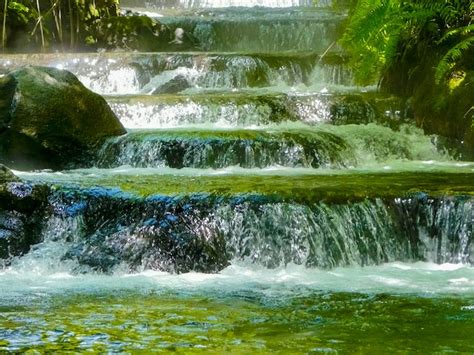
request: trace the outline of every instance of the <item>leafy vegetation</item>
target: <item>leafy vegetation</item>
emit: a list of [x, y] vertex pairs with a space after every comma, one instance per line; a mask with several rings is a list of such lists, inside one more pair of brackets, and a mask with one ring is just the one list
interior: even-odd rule
[[350, 63], [354, 71], [356, 83], [364, 85], [378, 82], [382, 91], [408, 98], [417, 124], [430, 134], [436, 134], [454, 139], [453, 145], [458, 145], [461, 156], [465, 159], [474, 159], [474, 63], [472, 59], [474, 55], [474, 3], [469, 0], [358, 0], [353, 8], [342, 43], [351, 55]]
[[[468, 0], [417, 0], [413, 1], [399, 0], [358, 0], [355, 6], [346, 32], [342, 42], [352, 55], [351, 63], [354, 69], [357, 82], [361, 84], [367, 84], [372, 83], [379, 78], [383, 80], [386, 73], [395, 63], [415, 63], [422, 60], [424, 56], [438, 56], [435, 73], [437, 83], [459, 76], [459, 72], [474, 44], [474, 27], [472, 23], [474, 18], [474, 3]], [[407, 71], [415, 69], [408, 65]]]
[[2, 49], [7, 50], [19, 51], [54, 50], [79, 50], [90, 47], [105, 48], [118, 48], [133, 49], [139, 41], [140, 35], [145, 37], [156, 35], [160, 28], [158, 24], [146, 17], [131, 18], [119, 15], [119, 0], [4, 0], [0, 10], [2, 21]]

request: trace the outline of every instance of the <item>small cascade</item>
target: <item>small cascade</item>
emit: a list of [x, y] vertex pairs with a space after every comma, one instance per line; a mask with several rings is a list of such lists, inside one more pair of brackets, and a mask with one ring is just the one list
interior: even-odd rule
[[[258, 209], [248, 204], [232, 208], [227, 207], [220, 210], [228, 219], [224, 219], [221, 226], [230, 236], [230, 249], [233, 255], [240, 258], [246, 258], [269, 267], [276, 267], [290, 263], [300, 264], [320, 268], [330, 268], [342, 266], [364, 266], [396, 261], [414, 261], [421, 260], [440, 263], [470, 263], [473, 250], [471, 244], [473, 207], [472, 200], [445, 200], [421, 199], [417, 197], [388, 201], [377, 200], [345, 205], [330, 205], [322, 203], [311, 206], [284, 204], [267, 205]], [[414, 219], [418, 222], [415, 229], [406, 219]]]
[[318, 0], [317, 2], [306, 0], [224, 0], [124, 0], [121, 3], [123, 7], [134, 8], [160, 9], [175, 8], [216, 8], [239, 7], [254, 7], [277, 8], [283, 8], [301, 6], [316, 6], [327, 7], [331, 5], [331, 0]]
[[115, 167], [123, 165], [138, 167], [164, 167], [181, 168], [185, 167], [206, 168], [219, 168], [231, 166], [240, 166], [244, 168], [264, 167], [278, 165], [284, 166], [319, 167], [343, 166], [355, 160], [347, 157], [351, 154], [345, 142], [335, 135], [322, 132], [312, 134], [296, 133], [236, 132], [229, 131], [213, 132], [178, 132], [134, 133], [112, 140], [102, 148], [99, 154], [97, 163], [98, 167]]
[[143, 199], [112, 190], [94, 188], [85, 190], [59, 190], [50, 198], [53, 214], [48, 218], [42, 233], [45, 241], [33, 249], [28, 256], [17, 260], [27, 266], [40, 257], [43, 264], [65, 265], [77, 272], [92, 270], [111, 272], [116, 268], [132, 271], [151, 269], [179, 272], [189, 271], [216, 272], [225, 267], [233, 260], [244, 260], [270, 268], [280, 267], [289, 264], [302, 264], [308, 267], [327, 268], [346, 266], [367, 266], [396, 261], [410, 262], [423, 261], [442, 263], [472, 263], [473, 248], [472, 236], [474, 207], [472, 198], [430, 198], [425, 195], [391, 199], [368, 199], [360, 202], [344, 203], [315, 202], [304, 204], [289, 201], [283, 202], [265, 196], [245, 195], [226, 198], [208, 194], [200, 194], [178, 197], [153, 196]]
[[335, 127], [331, 126], [300, 130], [280, 128], [265, 131], [259, 130], [238, 131], [232, 130], [176, 130], [136, 131], [124, 136], [108, 140], [98, 154], [95, 166], [110, 168], [126, 165], [135, 167], [208, 168], [220, 168], [232, 166], [239, 166], [243, 168], [262, 168], [276, 165], [290, 167], [323, 168], [336, 168], [353, 167], [362, 164], [387, 161], [395, 159], [423, 160], [442, 159], [442, 155], [437, 150], [428, 137], [416, 132], [410, 133], [394, 132], [388, 128], [372, 125], [363, 126], [353, 125]]
[[[5, 56], [0, 59], [0, 68], [6, 71], [34, 62], [38, 65], [51, 66], [72, 71], [89, 88], [101, 94], [143, 94], [177, 93], [186, 90], [200, 91], [205, 90], [226, 90], [271, 87], [289, 88], [296, 85], [323, 88], [328, 85], [350, 85], [350, 76], [346, 74], [348, 71], [340, 61], [329, 62], [328, 58], [322, 61], [318, 60], [318, 55], [309, 53], [300, 55], [288, 54], [275, 55], [249, 54], [193, 54], [179, 53], [175, 54], [157, 53], [150, 54], [140, 53], [100, 53], [102, 54], [20, 55]], [[334, 71], [342, 73], [334, 76]]]
[[126, 16], [144, 15], [156, 18], [164, 27], [151, 51], [9, 55], [0, 55], [0, 75], [23, 65], [42, 65], [68, 70], [78, 76], [85, 86], [103, 95], [129, 133], [105, 141], [86, 164], [59, 172], [17, 172], [27, 183], [18, 188], [47, 190], [47, 201], [35, 201], [41, 208], [39, 213], [21, 203], [19, 207], [7, 205], [0, 213], [0, 252], [3, 267], [21, 270], [43, 265], [38, 272], [136, 272], [149, 269], [181, 273], [191, 271], [215, 273], [240, 261], [268, 269], [294, 264], [313, 269], [378, 265], [394, 261], [472, 264], [472, 231], [473, 217], [472, 164], [455, 161], [443, 148], [441, 141], [408, 124], [411, 118], [409, 102], [376, 92], [376, 86], [355, 87], [345, 54], [337, 43], [348, 11], [329, 8], [332, 1], [280, 0], [122, 0]]
[[196, 125], [214, 125], [218, 127], [248, 127], [265, 126], [287, 122], [297, 122], [312, 125], [320, 123], [333, 123], [338, 125], [350, 123], [359, 124], [379, 122], [397, 125], [406, 117], [405, 106], [401, 99], [380, 95], [366, 94], [362, 95], [354, 94], [270, 94], [257, 95], [249, 93], [237, 94], [165, 95], [139, 96], [111, 96], [107, 98], [109, 104], [124, 126], [131, 129], [150, 129], [184, 127]]
[[197, 10], [181, 13], [177, 15], [160, 15], [157, 19], [173, 31], [179, 28], [183, 31], [182, 48], [189, 48], [200, 51], [241, 52], [257, 52], [262, 53], [288, 51], [310, 51], [323, 53], [329, 48], [333, 46], [339, 35], [342, 22], [346, 17], [327, 10], [293, 8], [288, 10], [261, 8], [248, 9], [235, 8], [231, 9], [215, 9], [211, 11]]

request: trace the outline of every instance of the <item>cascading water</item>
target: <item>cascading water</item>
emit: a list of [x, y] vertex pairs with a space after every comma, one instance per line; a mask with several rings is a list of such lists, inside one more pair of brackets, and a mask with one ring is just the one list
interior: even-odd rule
[[[128, 131], [127, 135], [107, 140], [87, 164], [62, 171], [15, 171], [24, 182], [9, 182], [0, 191], [0, 351], [62, 352], [67, 351], [127, 352], [163, 350], [251, 353], [372, 352], [474, 352], [470, 339], [474, 326], [473, 163], [456, 161], [442, 145], [442, 138], [427, 135], [410, 124], [410, 110], [404, 100], [375, 92], [374, 87], [356, 88], [337, 43], [347, 13], [326, 8], [332, 1], [254, 0], [121, 0], [130, 13], [144, 13], [161, 21], [165, 29], [155, 52], [0, 55], [0, 74], [26, 64], [45, 65], [70, 70], [88, 87], [102, 94]], [[177, 28], [183, 30], [182, 44], [172, 39]]]
[[154, 9], [181, 8], [216, 8], [239, 7], [254, 7], [277, 8], [281, 8], [303, 6], [316, 6], [327, 7], [331, 5], [331, 0], [319, 0], [315, 2], [306, 0], [275, 0], [271, 1], [267, 0], [252, 1], [246, 0], [206, 0], [202, 1], [196, 0], [126, 0], [121, 2], [123, 6], [135, 9], [139, 8]]
[[[350, 77], [348, 72], [338, 60], [320, 59], [318, 55], [313, 53], [293, 54], [245, 54], [211, 53], [206, 55], [202, 53], [126, 53], [103, 53], [92, 54], [11, 55], [0, 59], [0, 66], [6, 70], [33, 63], [68, 70], [76, 74], [87, 87], [101, 94], [149, 94], [212, 91], [233, 91], [266, 87], [270, 90], [282, 91], [280, 87], [289, 90], [295, 85], [312, 86], [321, 89], [329, 85], [350, 85]], [[171, 90], [163, 92], [163, 87], [173, 81], [181, 83]]]
[[390, 121], [394, 122], [402, 121], [406, 115], [402, 104], [398, 98], [380, 96], [374, 97], [370, 94], [338, 94], [316, 93], [301, 94], [291, 93], [261, 95], [249, 93], [188, 95], [118, 96], [108, 96], [108, 102], [123, 124], [130, 129], [152, 129], [208, 125], [225, 128], [238, 127], [254, 128], [274, 124], [294, 122], [299, 122], [311, 125], [322, 123], [333, 123], [338, 125], [346, 123], [366, 123]]

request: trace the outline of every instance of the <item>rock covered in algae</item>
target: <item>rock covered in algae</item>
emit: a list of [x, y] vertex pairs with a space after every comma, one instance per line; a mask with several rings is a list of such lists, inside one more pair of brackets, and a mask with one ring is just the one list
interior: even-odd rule
[[0, 162], [19, 169], [44, 168], [58, 168], [73, 163], [87, 160], [87, 155], [96, 144], [107, 137], [122, 135], [126, 131], [103, 98], [89, 90], [70, 72], [53, 68], [39, 67], [27, 67], [11, 72], [0, 80]]
[[5, 166], [1, 164], [0, 165], [0, 184], [3, 184], [11, 182], [17, 182], [21, 180], [16, 176], [14, 175], [12, 171]]

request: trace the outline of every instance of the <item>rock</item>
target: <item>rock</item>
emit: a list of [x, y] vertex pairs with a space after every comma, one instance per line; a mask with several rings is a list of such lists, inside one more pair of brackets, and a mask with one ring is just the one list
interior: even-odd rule
[[0, 259], [7, 259], [13, 256], [21, 255], [29, 249], [29, 244], [26, 240], [25, 220], [26, 220], [25, 216], [15, 211], [0, 211]]
[[16, 132], [12, 130], [7, 130], [0, 133], [0, 161], [21, 170], [28, 170], [42, 168], [59, 168], [60, 164], [58, 159], [52, 151], [43, 147], [40, 143], [24, 134]]
[[47, 211], [47, 207], [49, 188], [43, 185], [39, 185], [33, 186], [23, 182], [4, 166], [0, 164], [0, 265], [8, 264], [12, 257], [24, 255], [29, 251], [32, 245], [40, 242], [42, 237], [41, 232]]
[[125, 130], [103, 98], [84, 87], [80, 81], [71, 73], [63, 70], [41, 67], [26, 67], [10, 73], [0, 79], [0, 162], [18, 169], [47, 168], [58, 168], [88, 160], [87, 156], [97, 144], [105, 138], [125, 134]]
[[127, 266], [130, 271], [149, 269], [180, 273], [192, 271], [211, 273], [219, 271], [229, 265], [230, 256], [227, 252], [224, 236], [219, 230], [211, 226], [203, 226], [202, 221], [208, 221], [207, 216], [213, 213], [215, 206], [205, 197], [189, 197], [177, 198], [161, 196], [150, 199], [142, 199], [115, 189], [96, 188], [71, 191], [58, 189], [50, 200], [54, 203], [54, 210], [61, 219], [66, 216], [71, 219], [80, 216], [80, 227], [71, 227], [75, 237], [63, 259], [74, 260], [78, 266], [76, 271], [91, 270], [99, 272], [113, 272], [114, 268]]
[[120, 49], [127, 51], [152, 52], [171, 52], [176, 51], [203, 50], [199, 44], [199, 39], [189, 31], [162, 23], [156, 18], [150, 17], [148, 11], [143, 11], [136, 11], [127, 10], [123, 12], [124, 16], [103, 17], [93, 22], [89, 28], [89, 35], [86, 39], [89, 48], [97, 49], [114, 50]]
[[11, 182], [17, 182], [21, 180], [11, 172], [8, 168], [1, 164], [0, 165], [0, 184], [3, 184]]
[[152, 91], [152, 94], [169, 94], [178, 93], [187, 89], [191, 86], [189, 82], [185, 76], [183, 75], [177, 75], [177, 76], [157, 87]]
[[374, 123], [391, 127], [393, 129], [398, 130], [400, 124], [405, 123], [410, 115], [408, 104], [404, 98], [399, 98], [394, 96], [390, 96], [379, 93], [374, 93], [370, 94], [356, 94], [335, 96], [329, 106], [329, 116], [333, 125], [364, 124]]

